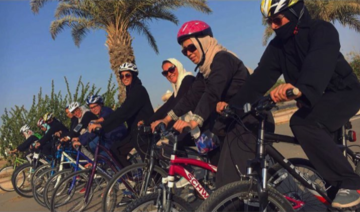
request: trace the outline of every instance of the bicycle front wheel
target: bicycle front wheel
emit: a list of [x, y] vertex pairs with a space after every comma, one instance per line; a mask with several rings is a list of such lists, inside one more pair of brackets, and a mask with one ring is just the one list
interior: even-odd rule
[[40, 175], [38, 172], [38, 175], [36, 179], [32, 181], [33, 185], [32, 187], [33, 189], [33, 194], [34, 198], [38, 204], [42, 206], [46, 206], [45, 202], [44, 201], [44, 193], [45, 187], [50, 178], [59, 170], [56, 168], [50, 168], [52, 169], [47, 169], [42, 171]]
[[[54, 174], [48, 181], [45, 186], [45, 188], [43, 194], [45, 206], [50, 210], [51, 208], [51, 200], [55, 189], [65, 177], [73, 173], [74, 171], [70, 169], [66, 169], [68, 170], [63, 170]], [[63, 191], [62, 190], [58, 190], [58, 194], [61, 195]], [[65, 189], [65, 188], [66, 187], [62, 188]]]
[[14, 171], [14, 170], [13, 166], [7, 166], [9, 167], [5, 167], [0, 170], [0, 189], [1, 189], [8, 192], [14, 191], [14, 188], [11, 181], [11, 177]]
[[[240, 181], [238, 182], [230, 183], [218, 189], [207, 198], [200, 206], [197, 211], [202, 211], [206, 212], [210, 211], [214, 212], [221, 211], [242, 211], [246, 212], [251, 211], [259, 211], [259, 198], [257, 188], [257, 184], [249, 181]], [[284, 196], [269, 186], [268, 191], [268, 198], [267, 211], [276, 212], [287, 212], [294, 211], [291, 205], [284, 197]]]
[[[139, 163], [124, 168], [112, 178], [105, 190], [105, 195], [102, 201], [102, 211], [112, 212], [115, 211], [123, 211], [123, 206], [127, 204], [137, 198], [141, 196], [141, 192], [142, 188], [146, 193], [153, 193], [156, 186], [160, 184], [162, 177], [166, 177], [168, 173], [161, 168], [155, 165], [152, 173], [149, 173], [148, 164], [146, 163]], [[149, 183], [146, 189], [144, 184], [145, 180], [149, 174]]]
[[[159, 195], [157, 193], [153, 193], [141, 197], [137, 199], [130, 204], [125, 208], [124, 212], [145, 212], [150, 211], [148, 212], [158, 211], [162, 211], [158, 209], [162, 206], [162, 198], [158, 198]], [[173, 196], [173, 198], [171, 208], [171, 212], [187, 212], [194, 211], [194, 210], [186, 201], [181, 198], [177, 196]]]
[[32, 191], [31, 180], [32, 174], [31, 172], [32, 166], [30, 163], [26, 163], [16, 168], [12, 176], [12, 184], [16, 192], [20, 195], [24, 197], [29, 198], [33, 197]]
[[[100, 211], [103, 193], [107, 185], [109, 178], [104, 174], [100, 172], [96, 172], [93, 179], [92, 184], [88, 186], [89, 177], [91, 173], [91, 168], [86, 170], [79, 171], [69, 175], [60, 182], [59, 186], [55, 188], [51, 202], [51, 211], [57, 212], [62, 211], [75, 211], [79, 212], [84, 211]], [[90, 188], [87, 199], [85, 198], [86, 190]]]

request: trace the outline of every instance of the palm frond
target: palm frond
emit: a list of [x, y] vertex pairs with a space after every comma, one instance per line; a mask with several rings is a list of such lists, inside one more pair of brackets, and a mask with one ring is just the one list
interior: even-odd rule
[[159, 53], [157, 45], [155, 39], [151, 33], [148, 26], [144, 23], [140, 22], [132, 22], [132, 26], [131, 24], [130, 29], [136, 30], [139, 34], [142, 34], [146, 36], [150, 45], [154, 50], [157, 54]]
[[270, 26], [268, 25], [267, 25], [264, 32], [263, 39], [263, 46], [267, 45], [267, 43], [269, 39], [273, 34], [274, 32]]
[[71, 15], [83, 18], [91, 18], [91, 16], [88, 11], [84, 8], [79, 7], [79, 5], [67, 3], [63, 2], [64, 3], [59, 3], [58, 7], [56, 9], [55, 13], [55, 17], [58, 19], [64, 16]]
[[78, 22], [79, 22], [80, 18], [77, 18], [73, 16], [69, 15], [70, 16], [65, 16], [60, 19], [58, 19], [52, 22], [50, 26], [50, 32], [53, 39], [55, 39], [58, 34], [62, 31], [63, 31], [65, 27], [71, 27]]
[[35, 14], [39, 13], [39, 9], [43, 7], [46, 2], [51, 1], [49, 0], [31, 0], [30, 3], [31, 9]]
[[89, 31], [89, 25], [91, 25], [91, 23], [81, 22], [77, 22], [79, 23], [74, 24], [71, 31], [72, 37], [76, 46], [79, 47], [81, 42], [86, 35]]

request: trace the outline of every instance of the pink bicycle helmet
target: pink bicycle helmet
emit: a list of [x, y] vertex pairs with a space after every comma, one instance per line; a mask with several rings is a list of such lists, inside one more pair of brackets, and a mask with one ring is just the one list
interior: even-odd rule
[[213, 34], [210, 26], [206, 23], [202, 21], [196, 20], [192, 20], [194, 21], [190, 21], [183, 24], [179, 30], [177, 36], [177, 40], [180, 45], [184, 40], [185, 40], [190, 37], [203, 37], [208, 35], [212, 37], [213, 37]]

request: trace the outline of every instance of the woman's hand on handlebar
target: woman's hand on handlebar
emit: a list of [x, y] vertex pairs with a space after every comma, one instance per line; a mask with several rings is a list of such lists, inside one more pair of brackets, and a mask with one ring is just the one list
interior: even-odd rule
[[164, 123], [166, 127], [169, 123], [170, 121], [171, 123], [172, 118], [169, 116], [167, 116], [163, 119], [162, 119], [152, 122], [151, 125], [152, 132], [154, 132], [156, 127], [161, 123]]
[[188, 122], [182, 120], [178, 120], [178, 122], [177, 120], [173, 126], [174, 129], [181, 133], [183, 132], [184, 128], [189, 127], [191, 129], [193, 129], [198, 126], [197, 122], [190, 120], [192, 121]]
[[72, 145], [75, 149], [81, 145], [82, 144], [78, 141], [74, 141], [73, 140]]
[[138, 122], [137, 125], [138, 127], [144, 125], [144, 121], [142, 120]]
[[229, 103], [223, 102], [218, 102], [216, 106], [216, 112], [220, 114], [221, 114], [224, 109], [228, 104]]
[[94, 123], [88, 125], [88, 131], [91, 132], [95, 130], [96, 128], [100, 128], [103, 127], [99, 124], [92, 124]]
[[285, 83], [287, 84], [282, 84], [273, 89], [270, 93], [270, 95], [272, 99], [275, 103], [286, 101], [289, 101], [298, 98], [302, 95], [301, 91], [298, 92], [298, 93], [291, 97], [287, 97], [286, 92], [286, 91], [290, 89], [291, 90], [296, 88], [291, 84], [289, 83]]

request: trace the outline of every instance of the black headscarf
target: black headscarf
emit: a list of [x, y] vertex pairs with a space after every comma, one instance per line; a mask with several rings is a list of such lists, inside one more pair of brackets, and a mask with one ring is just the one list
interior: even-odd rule
[[300, 39], [307, 39], [307, 35], [304, 36], [301, 29], [309, 27], [311, 19], [310, 15], [303, 2], [301, 1], [289, 9], [282, 12], [282, 14], [290, 21], [285, 25], [278, 29], [274, 30], [276, 34], [277, 39], [282, 40], [283, 46], [284, 55], [286, 59], [286, 70], [283, 70], [283, 72], [288, 72], [286, 71], [291, 70], [288, 74], [284, 74], [285, 80], [294, 84], [294, 80], [299, 78], [300, 71], [304, 60], [306, 52], [301, 44]]

